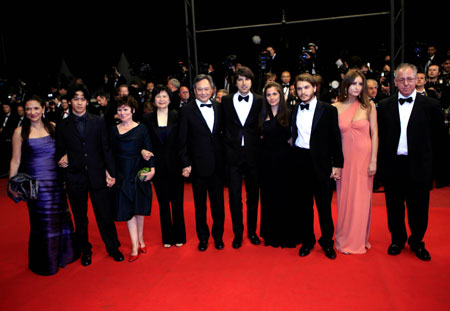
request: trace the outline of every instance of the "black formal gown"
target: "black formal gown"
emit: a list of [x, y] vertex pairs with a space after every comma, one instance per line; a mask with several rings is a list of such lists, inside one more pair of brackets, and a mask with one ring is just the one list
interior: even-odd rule
[[291, 147], [288, 141], [291, 136], [290, 127], [285, 127], [280, 124], [273, 115], [269, 111], [270, 119], [263, 122], [263, 130], [262, 147], [260, 171], [261, 193], [261, 215], [260, 234], [264, 241], [266, 246], [280, 247], [296, 247], [300, 242], [300, 236], [299, 229], [295, 222], [298, 218], [292, 199], [295, 193], [292, 188], [292, 160]]
[[21, 171], [30, 175], [40, 182], [39, 192], [37, 200], [30, 200], [27, 202], [28, 206], [30, 223], [30, 232], [28, 256], [29, 256], [29, 268], [35, 273], [41, 275], [52, 275], [57, 273], [59, 267], [63, 267], [79, 258], [79, 251], [75, 248], [73, 223], [69, 211], [66, 195], [55, 159], [55, 140], [50, 136], [46, 136], [41, 138], [32, 138], [23, 141], [22, 148]]
[[152, 152], [150, 137], [146, 126], [141, 124], [123, 134], [119, 133], [117, 126], [113, 126], [110, 137], [112, 149], [116, 160], [116, 182], [114, 187], [115, 191], [115, 208], [117, 221], [127, 221], [136, 215], [148, 216], [151, 212], [152, 196], [152, 187], [150, 181], [142, 182], [136, 177], [139, 170], [145, 167], [154, 167], [154, 163], [153, 156], [149, 161], [145, 161], [141, 154], [142, 148]]

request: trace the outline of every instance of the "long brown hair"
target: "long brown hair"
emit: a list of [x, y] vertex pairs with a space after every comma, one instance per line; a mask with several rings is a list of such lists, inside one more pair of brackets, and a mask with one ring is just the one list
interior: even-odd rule
[[[22, 125], [21, 136], [23, 140], [27, 140], [29, 138], [30, 132], [31, 123], [29, 119], [25, 117], [22, 123]], [[55, 130], [53, 125], [47, 119], [42, 116], [42, 120], [45, 130], [49, 133], [52, 138], [54, 138], [55, 134]], [[40, 104], [43, 109], [45, 108], [45, 103], [42, 99], [42, 98], [36, 95], [32, 95], [26, 99], [25, 102], [25, 108], [28, 101], [36, 101]]]
[[352, 69], [346, 73], [342, 82], [341, 87], [339, 98], [339, 102], [344, 102], [348, 97], [348, 90], [351, 85], [357, 77], [361, 77], [363, 83], [363, 87], [360, 94], [358, 95], [358, 99], [364, 109], [370, 109], [371, 107], [369, 99], [368, 92], [367, 80], [364, 74], [360, 70]]
[[271, 109], [270, 105], [267, 101], [266, 97], [266, 93], [268, 89], [274, 87], [280, 96], [280, 101], [278, 105], [277, 115], [275, 117], [278, 123], [284, 127], [289, 127], [289, 114], [290, 110], [287, 106], [282, 89], [281, 85], [276, 82], [270, 82], [265, 85], [264, 90], [263, 102], [263, 106], [261, 110], [259, 122], [259, 127], [262, 131], [262, 125], [268, 116]]

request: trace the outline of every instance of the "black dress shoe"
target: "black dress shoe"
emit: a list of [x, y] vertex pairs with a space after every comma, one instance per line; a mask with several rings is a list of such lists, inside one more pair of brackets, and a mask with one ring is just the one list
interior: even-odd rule
[[310, 254], [310, 252], [312, 248], [311, 248], [307, 246], [302, 246], [299, 251], [299, 255], [300, 257], [304, 257]]
[[119, 262], [124, 261], [124, 257], [122, 253], [117, 249], [116, 249], [112, 251], [108, 254], [112, 257], [113, 257], [113, 260]]
[[87, 253], [83, 253], [81, 257], [81, 264], [84, 266], [89, 266], [91, 264], [92, 260], [91, 258], [91, 254]]
[[206, 241], [200, 241], [198, 246], [198, 250], [201, 251], [205, 251], [208, 247], [208, 242]]
[[416, 253], [416, 257], [424, 261], [430, 261], [431, 259], [430, 253], [424, 248], [426, 247], [419, 247], [419, 248], [412, 250]]
[[237, 249], [241, 247], [242, 243], [242, 237], [240, 236], [235, 236], [235, 237], [232, 243], [232, 247], [235, 249]]
[[260, 245], [261, 243], [260, 239], [259, 238], [256, 234], [253, 234], [248, 236], [250, 240], [250, 242], [254, 245]]
[[222, 250], [224, 247], [224, 243], [222, 239], [220, 240], [215, 241], [215, 248], [219, 250]]
[[327, 248], [324, 248], [325, 256], [330, 259], [334, 259], [336, 258], [336, 254], [335, 250], [331, 247]]
[[400, 254], [402, 249], [404, 249], [402, 248], [404, 247], [397, 244], [393, 243], [389, 246], [388, 250], [388, 254], [391, 255], [396, 255]]

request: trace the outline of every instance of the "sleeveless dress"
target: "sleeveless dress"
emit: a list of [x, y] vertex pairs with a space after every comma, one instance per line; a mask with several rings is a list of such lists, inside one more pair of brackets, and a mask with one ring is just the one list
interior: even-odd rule
[[366, 249], [370, 249], [369, 238], [372, 200], [373, 181], [373, 177], [369, 177], [368, 172], [371, 156], [371, 148], [370, 125], [369, 120], [360, 120], [352, 121], [355, 113], [360, 104], [360, 101], [355, 101], [348, 109], [339, 115], [339, 125], [341, 133], [344, 162], [341, 179], [336, 182], [337, 204], [337, 220], [335, 240], [336, 248], [339, 252], [358, 254], [366, 253]]
[[41, 275], [52, 275], [57, 273], [59, 266], [63, 267], [79, 258], [79, 251], [75, 248], [73, 223], [69, 211], [66, 194], [55, 158], [55, 141], [50, 135], [45, 137], [28, 139], [23, 141], [22, 146], [21, 172], [27, 173], [40, 182], [39, 192], [37, 200], [29, 200], [27, 203], [29, 212], [30, 226], [30, 234], [28, 255], [29, 257], [29, 268], [35, 273]]
[[295, 222], [299, 217], [293, 201], [294, 190], [292, 186], [292, 170], [291, 166], [292, 160], [291, 146], [289, 145], [288, 140], [291, 136], [290, 126], [284, 127], [280, 124], [269, 110], [269, 119], [263, 123], [263, 132], [261, 156], [261, 164], [259, 173], [261, 186], [261, 211], [260, 234], [264, 240], [265, 246], [280, 247], [288, 247], [295, 248], [300, 242], [300, 234], [298, 226]]
[[116, 183], [114, 187], [115, 193], [115, 208], [117, 221], [127, 221], [136, 215], [150, 215], [152, 202], [152, 186], [150, 181], [144, 182], [139, 181], [136, 177], [138, 171], [145, 167], [154, 167], [154, 163], [153, 156], [150, 161], [146, 161], [142, 158], [141, 149], [152, 150], [149, 134], [146, 125], [140, 124], [124, 134], [120, 134], [116, 126], [112, 126], [111, 141], [111, 145], [116, 161]]

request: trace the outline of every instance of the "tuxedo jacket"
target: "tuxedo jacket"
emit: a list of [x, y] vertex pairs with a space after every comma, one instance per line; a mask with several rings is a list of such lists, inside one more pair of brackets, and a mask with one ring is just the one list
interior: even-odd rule
[[[444, 132], [444, 123], [443, 114], [438, 101], [434, 99], [425, 96], [417, 95], [414, 104], [407, 126], [407, 133], [408, 155], [409, 169], [411, 181], [415, 183], [424, 184], [431, 189], [432, 185], [432, 165], [433, 153], [438, 146], [438, 142], [442, 142], [442, 136]], [[394, 177], [394, 167], [401, 130], [400, 119], [398, 104], [398, 93], [388, 98], [381, 100], [377, 109], [378, 115], [379, 146], [378, 157], [379, 176], [386, 181]]]
[[204, 177], [210, 176], [216, 173], [223, 173], [224, 164], [223, 149], [223, 119], [221, 105], [214, 101], [212, 102], [214, 111], [214, 122], [213, 131], [211, 132], [195, 100], [184, 105], [180, 112], [179, 139], [179, 154], [183, 168], [185, 167], [192, 166], [192, 175]]
[[108, 136], [106, 126], [104, 121], [101, 117], [88, 113], [86, 119], [86, 124], [83, 138], [78, 131], [72, 114], [67, 118], [60, 121], [56, 127], [56, 161], [60, 161], [61, 157], [67, 154], [69, 164], [66, 170], [67, 181], [72, 184], [85, 183], [85, 173], [87, 172], [91, 186], [97, 189], [102, 188], [106, 186], [106, 179], [105, 170], [107, 169], [111, 176], [115, 177], [115, 164], [113, 155], [108, 140]]
[[167, 138], [165, 142], [161, 141], [159, 134], [159, 129], [156, 111], [144, 116], [143, 122], [147, 127], [149, 131], [153, 149], [152, 151], [155, 156], [156, 175], [166, 174], [175, 175], [177, 174], [181, 176], [182, 168], [178, 153], [178, 134], [179, 128], [177, 111], [170, 110], [168, 113], [167, 128]]
[[18, 117], [12, 113], [11, 113], [8, 118], [4, 127], [3, 126], [6, 116], [4, 115], [0, 117], [0, 126], [2, 129], [1, 138], [6, 141], [6, 140], [11, 141], [14, 131], [17, 126], [18, 121]]
[[[315, 173], [319, 181], [324, 181], [329, 180], [332, 168], [333, 167], [337, 167], [342, 168], [344, 163], [341, 138], [338, 122], [338, 113], [335, 107], [322, 101], [318, 100], [314, 114], [313, 119], [310, 141], [310, 151]], [[297, 115], [300, 105], [298, 105], [293, 107], [292, 118], [292, 129], [293, 145], [298, 137], [297, 120]]]
[[223, 106], [224, 128], [224, 137], [227, 163], [231, 165], [237, 165], [239, 158], [240, 151], [242, 143], [242, 136], [244, 136], [245, 151], [248, 164], [255, 166], [258, 165], [261, 145], [260, 131], [258, 127], [259, 119], [263, 103], [263, 99], [260, 95], [253, 93], [253, 100], [252, 105], [245, 123], [246, 124], [242, 125], [232, 101], [235, 93], [222, 97], [221, 105]]

